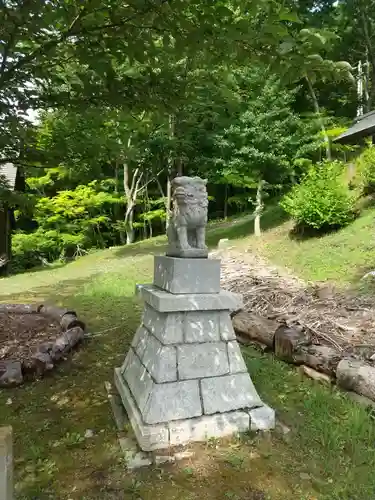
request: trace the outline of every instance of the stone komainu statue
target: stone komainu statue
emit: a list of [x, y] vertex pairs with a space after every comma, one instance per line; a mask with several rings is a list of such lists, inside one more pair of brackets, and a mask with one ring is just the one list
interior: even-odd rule
[[189, 177], [181, 176], [172, 180], [172, 191], [173, 209], [168, 229], [168, 246], [167, 255], [179, 257], [189, 257], [206, 258], [208, 254], [207, 248], [205, 242], [205, 229], [207, 222], [208, 200], [206, 187], [207, 181], [198, 177]]

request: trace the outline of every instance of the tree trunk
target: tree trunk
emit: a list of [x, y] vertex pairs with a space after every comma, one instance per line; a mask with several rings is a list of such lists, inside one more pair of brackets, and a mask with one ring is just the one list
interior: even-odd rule
[[366, 7], [366, 2], [360, 2], [360, 6], [362, 25], [365, 40], [366, 50], [367, 68], [368, 84], [370, 80], [370, 63], [372, 67], [371, 84], [371, 88], [368, 92], [368, 110], [370, 111], [374, 103], [375, 95], [375, 50], [373, 46], [371, 29], [369, 25], [369, 18]]
[[265, 318], [253, 313], [250, 313], [246, 311], [241, 311], [232, 317], [232, 323], [238, 340], [242, 343], [246, 344], [255, 341], [265, 345], [273, 349], [274, 339], [274, 335], [278, 325], [276, 321]]
[[[116, 159], [115, 166], [115, 194], [118, 194], [118, 190], [119, 172], [119, 163]], [[119, 229], [119, 236], [121, 245], [127, 244], [126, 243], [125, 233], [123, 229]], [[121, 216], [121, 210], [120, 205], [116, 204], [114, 212], [115, 212], [115, 216], [116, 220], [120, 220]]]
[[[171, 200], [172, 196], [171, 191], [171, 178], [172, 176], [174, 159], [172, 151], [170, 151], [168, 159], [167, 178], [167, 182], [166, 205], [166, 230], [168, 229], [171, 211]], [[172, 141], [175, 135], [175, 117], [171, 114], [169, 117], [169, 139]]]
[[328, 161], [332, 160], [331, 144], [325, 127], [323, 119], [321, 115], [319, 103], [314, 89], [311, 81], [307, 75], [305, 75], [305, 79], [306, 79], [313, 102], [315, 112], [319, 121], [320, 126], [325, 140], [326, 153], [326, 157]]
[[260, 237], [261, 235], [261, 229], [260, 222], [263, 209], [263, 188], [264, 182], [261, 178], [258, 182], [256, 198], [256, 204], [254, 214], [254, 232], [255, 236]]
[[228, 184], [225, 184], [225, 188], [224, 203], [224, 220], [227, 220], [228, 214]]
[[[129, 165], [127, 160], [123, 164], [124, 169], [124, 173], [123, 180], [125, 196], [126, 208], [125, 216], [124, 221], [126, 236], [126, 244], [134, 243], [134, 229], [133, 225], [134, 215], [134, 211], [136, 204], [137, 198], [139, 193], [145, 186], [140, 187], [140, 183], [143, 175], [139, 168], [135, 168], [134, 173], [133, 171], [131, 182], [130, 179]], [[131, 144], [131, 136], [128, 140], [128, 151]]]
[[124, 221], [125, 223], [126, 239], [126, 243], [127, 245], [133, 243], [135, 238], [134, 237], [134, 229], [133, 225], [134, 213], [134, 206], [130, 204], [129, 206], [129, 203], [126, 212]]
[[338, 386], [361, 395], [375, 401], [375, 367], [374, 367], [362, 360], [348, 359], [342, 359], [338, 365], [336, 373]]
[[177, 176], [182, 176], [183, 174], [183, 163], [181, 158], [178, 158], [177, 163]]

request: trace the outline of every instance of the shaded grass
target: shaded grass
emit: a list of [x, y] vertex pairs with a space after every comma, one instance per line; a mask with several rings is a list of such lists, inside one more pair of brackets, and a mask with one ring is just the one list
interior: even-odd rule
[[261, 238], [249, 237], [235, 240], [235, 243], [240, 250], [250, 250], [262, 254], [276, 264], [286, 267], [294, 273], [306, 280], [317, 281], [323, 281], [330, 280], [344, 286], [361, 286], [361, 278], [369, 270], [375, 268], [375, 235], [374, 228], [375, 208], [367, 208], [359, 218], [343, 229], [324, 235], [303, 239], [297, 239], [290, 236], [290, 232], [293, 226], [290, 221], [279, 224], [280, 220], [277, 215], [277, 207], [269, 217], [275, 216], [277, 221], [270, 230], [268, 225], [263, 226], [264, 231]]
[[[196, 447], [196, 457], [175, 466], [142, 470], [136, 473], [127, 473], [118, 446], [117, 437], [104, 387], [104, 380], [112, 380], [113, 368], [121, 363], [140, 319], [142, 305], [134, 298], [134, 283], [151, 281], [153, 262], [151, 253], [159, 251], [161, 247], [149, 240], [146, 253], [141, 245], [121, 254], [118, 248], [92, 254], [62, 268], [12, 277], [1, 281], [3, 300], [30, 301], [48, 300], [77, 310], [95, 336], [57, 368], [52, 374], [41, 381], [14, 389], [0, 391], [0, 423], [14, 426], [17, 491], [17, 499], [89, 499], [140, 499], [147, 500], [198, 499], [219, 500], [231, 499], [256, 500], [258, 492], [264, 492], [264, 498], [275, 500], [351, 499], [366, 500], [374, 497], [375, 427], [368, 413], [340, 393], [304, 379], [292, 368], [251, 348], [244, 349], [245, 357], [255, 384], [264, 400], [276, 409], [278, 415], [291, 430], [285, 437], [280, 431], [267, 435], [246, 435], [230, 441], [212, 442]], [[215, 227], [216, 237], [226, 237], [228, 228]], [[94, 438], [84, 437], [87, 428], [94, 431]], [[246, 245], [252, 238], [242, 240]]]

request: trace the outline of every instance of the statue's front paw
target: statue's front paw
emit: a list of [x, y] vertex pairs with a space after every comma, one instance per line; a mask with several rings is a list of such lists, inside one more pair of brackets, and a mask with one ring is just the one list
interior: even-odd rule
[[200, 244], [198, 244], [197, 247], [198, 249], [207, 250], [207, 248], [208, 248], [206, 244], [202, 243]]

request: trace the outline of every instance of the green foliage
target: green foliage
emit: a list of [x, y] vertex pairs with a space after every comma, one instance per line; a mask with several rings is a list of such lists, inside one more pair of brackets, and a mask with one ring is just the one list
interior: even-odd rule
[[118, 232], [113, 223], [113, 213], [116, 207], [124, 203], [117, 194], [103, 190], [107, 187], [105, 182], [94, 181], [86, 185], [81, 185], [74, 189], [61, 191], [52, 197], [40, 197], [35, 204], [33, 217], [38, 226], [37, 231], [27, 234], [21, 231], [15, 235], [13, 241], [14, 266], [16, 270], [26, 269], [42, 263], [44, 261], [51, 262], [57, 259], [73, 257], [92, 247], [104, 247], [118, 239]]
[[72, 257], [78, 254], [80, 248], [85, 246], [86, 242], [86, 237], [82, 234], [77, 234], [73, 235], [54, 230], [45, 230], [40, 228], [34, 232], [27, 234], [23, 232], [19, 232], [14, 235], [12, 241], [12, 248], [13, 256], [12, 267], [15, 272], [19, 272], [28, 269], [50, 262], [68, 257]]
[[358, 181], [359, 186], [364, 194], [366, 195], [375, 193], [375, 147], [371, 146], [365, 149], [357, 159], [356, 164], [356, 178]]
[[317, 147], [313, 142], [314, 124], [305, 122], [294, 112], [292, 107], [295, 99], [295, 91], [283, 87], [281, 82], [276, 75], [261, 67], [256, 67], [249, 70], [242, 70], [234, 73], [236, 80], [236, 90], [239, 102], [235, 120], [226, 128], [220, 138], [220, 146], [223, 153], [223, 158], [218, 160], [218, 165], [222, 164], [222, 175], [226, 181], [236, 186], [248, 189], [254, 193], [260, 179], [266, 182], [265, 188], [278, 187], [284, 183], [288, 184], [295, 173], [294, 162], [301, 154], [306, 155]]
[[355, 204], [356, 200], [354, 195], [350, 191], [344, 179], [344, 172], [345, 166], [338, 162], [325, 162], [313, 166], [305, 176], [300, 184], [293, 187], [290, 193], [285, 196], [281, 202], [282, 207], [296, 222], [298, 227], [302, 227], [310, 228], [314, 230], [327, 230], [341, 227], [349, 223], [355, 218], [356, 214]]

